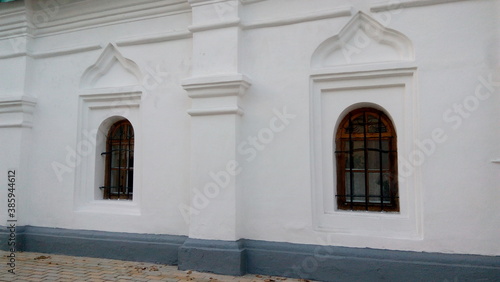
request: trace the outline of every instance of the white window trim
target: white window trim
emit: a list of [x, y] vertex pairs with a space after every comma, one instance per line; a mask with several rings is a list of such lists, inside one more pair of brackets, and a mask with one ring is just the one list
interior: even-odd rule
[[[75, 211], [80, 212], [128, 215], [140, 215], [142, 173], [141, 126], [139, 112], [141, 99], [143, 91], [141, 87], [122, 87], [118, 88], [94, 89], [81, 91], [79, 98], [79, 122], [77, 132], [77, 148], [79, 143], [88, 141], [94, 145], [92, 153], [82, 155], [80, 165], [76, 167], [75, 188]], [[128, 119], [134, 128], [135, 135], [134, 144], [134, 191], [133, 200], [106, 200], [100, 199], [101, 192], [99, 187], [104, 185], [104, 158], [100, 154], [105, 151], [106, 136], [110, 125], [119, 120], [124, 118]]]
[[[417, 137], [418, 121], [417, 109], [418, 103], [414, 88], [414, 84], [416, 68], [406, 63], [382, 64], [368, 68], [364, 66], [345, 68], [320, 69], [311, 75], [310, 103], [311, 107], [311, 161], [312, 177], [313, 225], [315, 230], [335, 234], [353, 235], [374, 237], [410, 239], [418, 240], [422, 239], [422, 218], [419, 167], [414, 167], [413, 174], [407, 177], [398, 176], [399, 185], [400, 209], [399, 213], [353, 211], [337, 210], [335, 206], [336, 180], [333, 140], [339, 123], [344, 115], [353, 109], [365, 106], [372, 107], [378, 105], [392, 118], [397, 134], [398, 160], [407, 159], [410, 153], [416, 149], [415, 141]], [[376, 94], [384, 89], [388, 90], [385, 97]]]

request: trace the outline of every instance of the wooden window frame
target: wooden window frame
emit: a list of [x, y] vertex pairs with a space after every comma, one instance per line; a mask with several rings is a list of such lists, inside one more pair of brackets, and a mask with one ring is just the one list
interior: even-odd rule
[[[373, 108], [359, 108], [348, 113], [342, 120], [337, 130], [334, 141], [337, 177], [336, 201], [338, 210], [355, 210], [376, 211], [399, 212], [398, 180], [397, 179], [397, 137], [393, 124], [387, 115], [381, 111]], [[385, 195], [383, 185], [380, 185], [380, 191], [379, 196], [374, 196], [369, 194], [370, 188], [369, 174], [378, 173], [380, 177], [379, 183], [383, 183], [388, 185], [389, 195]], [[362, 173], [364, 177], [364, 195], [354, 195], [354, 173]], [[368, 151], [374, 151], [379, 153], [379, 167], [376, 169], [368, 169]], [[364, 169], [354, 169], [353, 156], [355, 150], [363, 152], [363, 157]], [[369, 132], [368, 127], [374, 125], [367, 122], [369, 115], [377, 117], [378, 122], [378, 132]], [[360, 124], [363, 128], [363, 133], [354, 133], [353, 121], [362, 116], [364, 121]], [[378, 141], [378, 148], [368, 148], [367, 141]], [[383, 154], [387, 154], [388, 168], [384, 169], [382, 164]], [[350, 182], [350, 191], [346, 191], [346, 172], [349, 172]], [[363, 141], [362, 148], [354, 149], [354, 141]], [[388, 141], [388, 150], [382, 150], [383, 146], [382, 141]], [[377, 202], [369, 199], [378, 197], [381, 201]], [[387, 181], [383, 182], [384, 174], [387, 175]], [[355, 201], [354, 198], [363, 198], [362, 201]], [[346, 164], [348, 160], [350, 164]]]
[[[134, 128], [128, 120], [122, 120], [115, 123], [110, 127], [106, 140], [106, 152], [101, 153], [106, 155], [105, 168], [105, 179], [104, 186], [99, 188], [103, 189], [103, 199], [122, 200], [133, 200], [133, 194], [134, 152]], [[114, 140], [115, 134], [123, 127], [127, 136], [120, 135], [120, 138]], [[112, 174], [115, 170], [118, 174], [118, 183], [113, 183]], [[116, 156], [115, 152], [118, 152], [118, 167], [113, 167]], [[127, 159], [122, 159], [123, 153], [123, 151]], [[119, 149], [114, 149], [117, 145]], [[123, 185], [123, 183], [128, 183], [128, 185]]]

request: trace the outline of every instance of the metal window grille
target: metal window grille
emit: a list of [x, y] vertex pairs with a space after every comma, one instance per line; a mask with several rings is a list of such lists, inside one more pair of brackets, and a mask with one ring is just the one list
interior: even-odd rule
[[133, 196], [134, 149], [134, 131], [132, 126], [129, 121], [125, 120], [116, 123], [111, 127], [108, 133], [106, 145], [106, 151], [100, 154], [106, 156], [105, 186], [100, 187], [103, 191], [103, 199], [123, 199], [132, 200]]
[[381, 111], [370, 108], [362, 108], [348, 113], [341, 122], [335, 138], [335, 154], [337, 173], [337, 190], [336, 197], [338, 209], [347, 210], [390, 211], [399, 211], [399, 200], [398, 193], [396, 136], [395, 131], [389, 118]]

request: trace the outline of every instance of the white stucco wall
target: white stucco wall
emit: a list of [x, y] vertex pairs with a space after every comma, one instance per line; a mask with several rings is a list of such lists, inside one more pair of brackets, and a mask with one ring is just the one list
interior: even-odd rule
[[[44, 9], [29, 0], [0, 5], [0, 56], [0, 123], [1, 157], [0, 170], [20, 169], [17, 198], [19, 225], [141, 233], [188, 235], [196, 238], [230, 240], [241, 238], [270, 241], [434, 252], [500, 255], [499, 164], [491, 161], [500, 159], [499, 100], [499, 0], [461, 1], [400, 1], [397, 10], [372, 0], [349, 1], [305, 0], [225, 1], [148, 1], [110, 1], [98, 11], [89, 1], [39, 1], [52, 6]], [[348, 107], [367, 104], [380, 106], [393, 119], [398, 135], [401, 206], [399, 214], [336, 211], [328, 198], [333, 178], [333, 164], [328, 164], [328, 135]], [[74, 152], [85, 143], [96, 143], [95, 136], [86, 132], [98, 129], [102, 122], [115, 115], [130, 119], [136, 132], [136, 170], [133, 202], [94, 201], [95, 166], [100, 156], [98, 151], [80, 154], [82, 159], [74, 164]], [[191, 224], [186, 219], [186, 208], [193, 207], [206, 182], [215, 182], [208, 172], [224, 172], [232, 161], [238, 161], [238, 174], [191, 216]], [[15, 118], [6, 105], [22, 96], [36, 100], [35, 109], [16, 110]], [[315, 61], [317, 47], [331, 44], [341, 44]], [[357, 32], [368, 25], [378, 31], [374, 38]], [[220, 96], [229, 80], [237, 91]], [[48, 15], [48, 22], [35, 22], [31, 30], [21, 23], [43, 19]], [[221, 113], [234, 106], [240, 109], [231, 114]], [[92, 108], [93, 103], [105, 103], [107, 108]], [[96, 94], [100, 102], [84, 102]], [[8, 215], [1, 213], [0, 224], [5, 224]], [[6, 196], [6, 176], [0, 182]], [[1, 200], [0, 209], [6, 211], [6, 201]], [[127, 96], [132, 90], [140, 99]]]

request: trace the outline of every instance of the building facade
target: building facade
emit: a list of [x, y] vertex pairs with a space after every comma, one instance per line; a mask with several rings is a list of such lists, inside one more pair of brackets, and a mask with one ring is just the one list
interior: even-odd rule
[[2, 249], [9, 249], [9, 226], [16, 225], [16, 249], [178, 264], [180, 268], [239, 275], [247, 272], [331, 281], [354, 280], [444, 280], [493, 279], [500, 277], [500, 115], [500, 0], [401, 0], [397, 1], [265, 0], [111, 0], [26, 0], [0, 3], [0, 152], [1, 188], [0, 217]]

